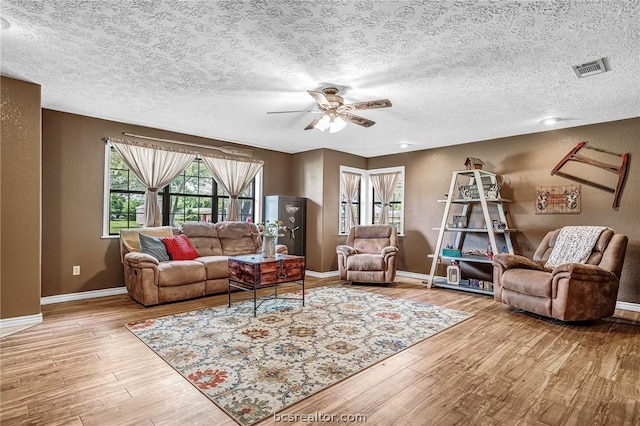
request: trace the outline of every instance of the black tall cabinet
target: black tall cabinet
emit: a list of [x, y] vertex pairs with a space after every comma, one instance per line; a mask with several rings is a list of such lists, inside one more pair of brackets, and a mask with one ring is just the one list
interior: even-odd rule
[[275, 195], [265, 196], [264, 211], [264, 220], [272, 222], [279, 218], [287, 228], [282, 237], [278, 237], [277, 243], [282, 244], [287, 246], [289, 254], [305, 256], [306, 242], [306, 198], [289, 196]]

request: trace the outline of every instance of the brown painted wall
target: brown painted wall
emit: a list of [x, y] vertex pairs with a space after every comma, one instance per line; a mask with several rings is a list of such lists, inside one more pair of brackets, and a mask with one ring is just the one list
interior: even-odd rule
[[324, 216], [323, 212], [324, 204], [324, 178], [323, 174], [324, 150], [318, 149], [293, 155], [293, 182], [292, 187], [293, 195], [307, 198], [306, 213], [306, 269], [321, 272], [322, 258], [322, 241]]
[[1, 160], [0, 215], [0, 252], [1, 256], [0, 267], [0, 318], [12, 318], [39, 314], [41, 277], [40, 273], [41, 233], [41, 103], [41, 86], [5, 77], [0, 78], [1, 119], [1, 135], [0, 156]]
[[[640, 304], [640, 221], [638, 213], [640, 209], [640, 176], [637, 159], [640, 154], [640, 118], [633, 119], [493, 140], [476, 143], [369, 159], [368, 168], [388, 167], [404, 164], [406, 168], [406, 207], [405, 220], [406, 234], [401, 248], [399, 269], [419, 273], [428, 274], [431, 262], [426, 256], [434, 249], [438, 232], [431, 229], [440, 225], [444, 206], [436, 202], [448, 191], [452, 171], [463, 169], [466, 156], [482, 158], [485, 162], [485, 169], [505, 177], [505, 185], [501, 195], [514, 201], [509, 207], [511, 224], [519, 230], [516, 239], [520, 254], [531, 255], [547, 231], [566, 225], [604, 225], [629, 236], [629, 242], [618, 300]], [[535, 187], [539, 185], [567, 185], [575, 182], [562, 177], [549, 175], [554, 166], [580, 141], [588, 141], [589, 145], [618, 153], [630, 152], [629, 170], [619, 209], [612, 208], [613, 193], [582, 184], [581, 214], [535, 214]], [[574, 164], [570, 170], [573, 174], [615, 187], [616, 176], [591, 166]], [[612, 163], [619, 162], [619, 157], [601, 155], [589, 149], [583, 155]]]
[[337, 270], [337, 257], [335, 249], [338, 244], [343, 244], [346, 238], [338, 235], [338, 223], [340, 188], [340, 182], [339, 169], [341, 165], [366, 169], [366, 162], [365, 158], [326, 149], [320, 149], [294, 154], [293, 179], [292, 187], [295, 195], [307, 198], [307, 220], [306, 265], [307, 269], [318, 272], [325, 272]]
[[[637, 217], [640, 195], [639, 175], [633, 159], [638, 153], [640, 118], [582, 127], [368, 159], [325, 149], [315, 150], [292, 155], [254, 148], [255, 157], [265, 161], [264, 193], [307, 197], [307, 269], [320, 272], [335, 271], [336, 267], [335, 246], [345, 241], [337, 233], [340, 165], [369, 169], [406, 165], [406, 191], [405, 236], [400, 239], [401, 249], [398, 266], [400, 270], [425, 274], [429, 272], [430, 260], [425, 256], [433, 250], [438, 233], [431, 228], [439, 226], [443, 209], [436, 201], [447, 191], [452, 170], [462, 169], [466, 156], [480, 157], [487, 163], [485, 168], [504, 176], [506, 180], [503, 195], [515, 201], [509, 208], [513, 225], [520, 229], [515, 242], [522, 254], [530, 255], [546, 231], [567, 224], [604, 224], [629, 235], [630, 241], [619, 300], [640, 303], [639, 277], [640, 229]], [[43, 137], [44, 208], [42, 270], [42, 295], [46, 296], [122, 286], [122, 269], [119, 263], [117, 239], [101, 239], [102, 220], [104, 151], [102, 140], [105, 136], [118, 136], [124, 131], [202, 143], [212, 142], [207, 139], [52, 111], [44, 110]], [[535, 185], [559, 185], [572, 183], [566, 179], [549, 175], [551, 168], [580, 140], [587, 140], [594, 146], [617, 152], [630, 152], [632, 157], [628, 180], [618, 210], [611, 209], [612, 194], [582, 184], [582, 213], [578, 215], [534, 215], [534, 193]], [[71, 276], [71, 267], [77, 264], [82, 266], [82, 276]], [[597, 177], [601, 181], [609, 176]]]
[[[203, 144], [234, 144], [120, 123], [44, 109], [43, 114], [43, 217], [42, 296], [56, 295], [123, 286], [123, 271], [119, 257], [119, 242], [117, 238], [102, 238], [104, 155], [104, 138], [108, 136], [121, 137], [123, 132], [131, 132], [150, 136]], [[254, 149], [254, 158], [264, 160], [264, 194], [291, 192], [291, 155], [268, 150]], [[81, 276], [72, 276], [72, 265], [81, 265]]]
[[339, 226], [340, 177], [340, 165], [362, 169], [367, 169], [367, 159], [362, 157], [331, 150], [325, 150], [325, 159], [323, 171], [324, 179], [324, 207], [323, 212], [324, 216], [322, 246], [322, 271], [333, 271], [337, 270], [337, 261], [336, 246], [346, 242], [346, 236], [338, 234]]

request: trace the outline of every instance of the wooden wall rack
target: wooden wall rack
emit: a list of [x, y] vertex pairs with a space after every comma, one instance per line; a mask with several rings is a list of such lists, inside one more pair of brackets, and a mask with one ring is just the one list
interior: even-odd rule
[[[617, 208], [619, 205], [621, 193], [626, 178], [629, 155], [628, 153], [621, 154], [615, 153], [599, 148], [586, 146], [587, 142], [584, 141], [577, 144], [551, 171], [551, 175], [557, 175], [591, 186], [610, 192], [614, 193], [613, 207]], [[578, 177], [559, 171], [569, 161], [575, 161], [597, 167], [618, 175], [618, 180], [615, 188], [611, 188], [607, 186]], [[581, 148], [589, 149], [604, 153], [621, 157], [621, 163], [619, 166], [606, 163], [582, 156], [578, 152]]]

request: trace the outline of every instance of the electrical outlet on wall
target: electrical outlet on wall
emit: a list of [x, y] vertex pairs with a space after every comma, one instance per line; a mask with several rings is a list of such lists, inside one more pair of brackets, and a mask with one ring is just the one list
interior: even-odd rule
[[79, 265], [75, 265], [74, 267], [73, 265], [73, 269], [72, 271], [73, 275], [80, 275], [80, 267]]

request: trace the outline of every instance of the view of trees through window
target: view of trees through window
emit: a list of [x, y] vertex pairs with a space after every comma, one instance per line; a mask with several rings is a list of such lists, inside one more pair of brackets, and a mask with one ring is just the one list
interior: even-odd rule
[[[229, 203], [229, 196], [217, 184], [201, 160], [196, 159], [175, 179], [168, 185], [158, 191], [159, 202], [162, 210], [162, 225], [178, 226], [180, 222], [194, 221], [216, 222], [226, 220]], [[144, 227], [144, 198], [145, 188], [125, 164], [121, 157], [115, 150], [111, 148], [110, 153], [109, 225], [109, 234], [118, 234], [120, 229]], [[240, 221], [245, 221], [249, 218], [254, 219], [255, 192], [255, 180], [238, 197]]]
[[[340, 173], [360, 174], [361, 178], [358, 184], [358, 189], [357, 194], [352, 201], [354, 211], [356, 218], [356, 224], [379, 224], [382, 210], [382, 203], [380, 198], [373, 187], [370, 175], [376, 173], [399, 173], [400, 175], [388, 208], [389, 218], [389, 224], [395, 227], [399, 235], [403, 235], [404, 172], [404, 167], [397, 167], [386, 169], [381, 169], [363, 170], [345, 166], [341, 166]], [[341, 183], [340, 192], [339, 223], [339, 234], [347, 234], [349, 231], [346, 224], [347, 204], [346, 191], [344, 187], [344, 183]]]
[[[402, 213], [403, 183], [401, 178], [396, 187], [390, 202], [389, 211], [389, 224], [397, 229], [398, 233], [402, 234]], [[377, 193], [373, 190], [373, 223], [375, 224], [380, 223], [380, 220], [382, 205], [381, 201]]]
[[[346, 196], [342, 190], [340, 196], [341, 194], [339, 225], [340, 226], [339, 233], [346, 233], [349, 231], [346, 227], [346, 220], [347, 208], [348, 208]], [[358, 190], [356, 198], [352, 200], [352, 207], [355, 214], [356, 223], [352, 225], [360, 224], [360, 205], [361, 181], [358, 185]]]

